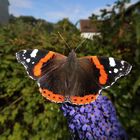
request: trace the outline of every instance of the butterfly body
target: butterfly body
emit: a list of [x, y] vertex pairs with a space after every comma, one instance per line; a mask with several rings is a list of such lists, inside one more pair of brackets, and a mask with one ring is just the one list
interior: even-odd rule
[[87, 104], [96, 100], [101, 90], [105, 88], [110, 87], [116, 80], [122, 76], [127, 75], [130, 71], [132, 66], [125, 61], [121, 60], [117, 60], [111, 57], [107, 58], [108, 57], [87, 56], [87, 57], [78, 58], [73, 50], [69, 53], [68, 57], [51, 51], [44, 51], [35, 49], [33, 50], [24, 50], [17, 53], [16, 56], [19, 62], [23, 64], [29, 76], [33, 79], [37, 81], [41, 94], [50, 101], [59, 103], [68, 102], [79, 105], [82, 104]]

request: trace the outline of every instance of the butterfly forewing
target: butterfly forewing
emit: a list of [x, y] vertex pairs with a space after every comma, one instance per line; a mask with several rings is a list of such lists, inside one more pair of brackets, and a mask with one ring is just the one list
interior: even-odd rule
[[17, 53], [16, 54], [17, 60], [24, 65], [25, 68], [27, 72], [30, 77], [31, 78], [36, 80], [36, 78], [37, 80], [39, 76], [36, 76], [34, 73], [34, 68], [37, 63], [39, 63], [40, 60], [45, 57], [48, 53], [48, 51], [44, 50], [46, 51], [41, 51], [37, 49], [33, 49], [35, 50], [23, 50]]
[[94, 68], [94, 75], [96, 76], [97, 82], [103, 87], [101, 88], [105, 88], [109, 87], [115, 83], [117, 79], [118, 79], [122, 76], [124, 76], [128, 74], [131, 70], [132, 67], [128, 62], [121, 60], [114, 59], [113, 57], [103, 57], [91, 56], [87, 58], [91, 61], [91, 62]]

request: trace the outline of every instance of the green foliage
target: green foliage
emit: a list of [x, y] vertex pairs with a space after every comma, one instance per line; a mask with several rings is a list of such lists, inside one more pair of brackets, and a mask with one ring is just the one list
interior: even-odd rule
[[[67, 123], [60, 110], [57, 104], [46, 101], [39, 93], [38, 88], [35, 82], [29, 78], [28, 78], [23, 66], [18, 63], [15, 57], [16, 52], [22, 49], [36, 48], [41, 49], [45, 49], [59, 52], [67, 55], [70, 49], [77, 47], [83, 39], [80, 37], [80, 33], [72, 23], [65, 19], [55, 24], [46, 24], [45, 21], [35, 19], [31, 17], [22, 17], [13, 19], [7, 26], [0, 27], [0, 112], [1, 110], [0, 119], [0, 140], [13, 140], [17, 139], [20, 140], [33, 139], [38, 140], [42, 139], [47, 140], [69, 140], [70, 136], [67, 127]], [[108, 13], [104, 9], [101, 18], [106, 20], [99, 27], [101, 31], [101, 37], [96, 37], [92, 40], [86, 40], [77, 50], [78, 56], [91, 55], [113, 56], [119, 59], [123, 59], [131, 63], [133, 66], [132, 72], [127, 77], [123, 78], [110, 88], [102, 92], [110, 98], [116, 107], [119, 118], [128, 133], [130, 138], [140, 139], [139, 132], [140, 134], [140, 110], [139, 106], [140, 98], [139, 99], [140, 91], [140, 29], [139, 14], [132, 12], [128, 17], [125, 13], [124, 7], [119, 5], [123, 3], [116, 3], [115, 7], [121, 8], [119, 16], [112, 10], [109, 18], [106, 18]], [[97, 20], [96, 15], [93, 15], [93, 21]]]
[[[108, 13], [106, 9], [102, 10], [102, 13], [100, 18], [104, 20], [103, 21], [99, 28], [100, 28], [101, 34], [102, 37], [96, 39], [92, 42], [96, 42], [96, 46], [100, 47], [98, 52], [101, 52], [101, 55], [107, 55], [113, 56], [117, 58], [123, 59], [129, 62], [133, 67], [131, 72], [127, 77], [122, 79], [118, 82], [111, 88], [105, 91], [110, 97], [114, 103], [116, 107], [118, 114], [119, 118], [126, 130], [129, 135], [130, 139], [140, 139], [140, 125], [139, 127], [140, 121], [140, 108], [139, 104], [140, 100], [139, 96], [140, 94], [140, 15], [138, 11], [140, 7], [140, 5], [136, 5], [133, 9], [126, 10], [124, 6], [124, 2], [125, 0], [121, 1], [117, 1], [112, 9], [113, 10]], [[93, 16], [93, 20], [95, 20], [95, 16]], [[115, 12], [119, 10], [119, 13]]]
[[67, 123], [59, 108], [59, 105], [52, 103], [46, 101], [41, 95], [35, 82], [28, 78], [23, 66], [18, 63], [15, 56], [16, 52], [22, 49], [36, 48], [41, 49], [55, 50], [55, 48], [50, 42], [52, 36], [42, 22], [38, 22], [33, 25], [20, 19], [16, 19], [7, 25], [0, 28], [0, 88], [0, 112], [1, 110], [0, 119], [0, 140], [13, 140], [17, 139], [20, 140], [27, 139], [41, 140], [39, 139], [56, 140], [69, 139], [70, 137], [67, 128]]

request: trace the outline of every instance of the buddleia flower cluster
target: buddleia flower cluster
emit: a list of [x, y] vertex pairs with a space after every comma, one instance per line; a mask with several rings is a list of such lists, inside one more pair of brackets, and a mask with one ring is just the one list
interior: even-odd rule
[[68, 125], [72, 135], [73, 140], [126, 140], [128, 139], [125, 131], [117, 118], [115, 109], [111, 101], [107, 97], [100, 94], [97, 99], [93, 102], [89, 104], [85, 105], [77, 106], [78, 105], [73, 105], [69, 103], [64, 103], [61, 107], [61, 108], [63, 111], [65, 117], [67, 117]]

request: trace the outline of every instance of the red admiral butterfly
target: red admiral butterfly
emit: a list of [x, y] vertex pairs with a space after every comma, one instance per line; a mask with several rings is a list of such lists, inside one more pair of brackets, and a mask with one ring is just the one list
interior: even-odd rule
[[101, 90], [109, 87], [115, 83], [117, 79], [128, 74], [132, 67], [130, 64], [125, 61], [121, 60], [117, 60], [111, 57], [107, 57], [89, 56], [78, 58], [77, 59], [76, 54], [73, 49], [67, 57], [58, 53], [50, 51], [44, 51], [35, 49], [33, 50], [24, 50], [17, 53], [16, 52], [16, 56], [19, 62], [23, 64], [30, 78], [36, 80], [39, 86], [41, 94], [50, 101], [59, 103], [68, 102], [79, 105], [82, 104], [87, 104], [96, 100]]

